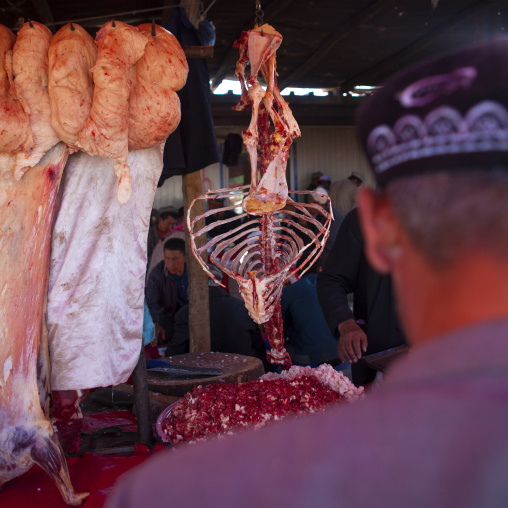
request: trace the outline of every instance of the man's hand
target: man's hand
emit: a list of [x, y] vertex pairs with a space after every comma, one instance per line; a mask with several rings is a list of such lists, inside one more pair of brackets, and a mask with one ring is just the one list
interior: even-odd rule
[[338, 325], [338, 328], [340, 335], [338, 346], [338, 355], [341, 362], [347, 361], [351, 363], [355, 363], [362, 357], [362, 353], [366, 352], [368, 343], [366, 334], [352, 318]]
[[159, 337], [161, 338], [161, 342], [165, 342], [165, 334], [164, 330], [159, 324], [159, 323], [154, 322], [155, 330], [155, 336], [154, 340], [149, 344], [152, 346], [157, 346], [159, 341]]

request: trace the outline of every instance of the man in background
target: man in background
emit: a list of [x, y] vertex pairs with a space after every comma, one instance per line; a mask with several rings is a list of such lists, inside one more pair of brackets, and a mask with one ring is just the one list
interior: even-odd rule
[[[284, 327], [285, 345], [294, 363], [303, 364], [317, 364], [337, 360], [337, 340], [328, 328], [322, 309], [319, 303], [316, 287], [316, 280], [321, 268], [319, 259], [313, 263], [305, 274], [297, 281], [284, 287], [282, 292], [281, 309]], [[302, 257], [300, 264], [305, 261], [306, 256]]]
[[331, 177], [328, 175], [323, 174], [319, 179], [319, 182], [318, 187], [320, 186], [325, 188], [328, 193], [329, 193], [330, 188], [331, 184]]
[[[360, 361], [363, 355], [371, 355], [406, 343], [396, 315], [392, 283], [389, 275], [379, 273], [372, 268], [365, 255], [363, 235], [360, 226], [357, 207], [346, 216], [340, 227], [323, 270], [317, 277], [317, 292], [322, 309], [330, 330], [338, 340], [338, 356], [342, 362], [351, 362], [352, 379], [355, 385], [363, 385], [373, 382], [377, 372]], [[350, 309], [348, 296], [353, 293], [353, 310]]]
[[[210, 327], [211, 349], [217, 352], [238, 354], [260, 358], [266, 364], [266, 347], [261, 335], [259, 327], [250, 317], [243, 301], [229, 295], [226, 291], [210, 278], [208, 282], [209, 286]], [[175, 327], [173, 341], [179, 344], [186, 344], [185, 354], [189, 348], [189, 305], [185, 304], [175, 315]], [[208, 265], [211, 272], [222, 283], [223, 273], [213, 265]]]
[[362, 184], [364, 180], [363, 176], [359, 173], [355, 171], [347, 178], [333, 183], [330, 188], [329, 192], [332, 203], [332, 205], [345, 215], [351, 211], [357, 205], [356, 197], [358, 189]]
[[318, 171], [311, 174], [311, 181], [306, 190], [310, 191], [315, 190], [317, 186], [318, 188], [320, 178], [323, 174], [322, 172]]
[[188, 282], [185, 249], [185, 241], [179, 238], [171, 238], [164, 243], [164, 259], [152, 269], [149, 275], [146, 287], [146, 301], [155, 326], [155, 335], [154, 344], [167, 345], [167, 355], [185, 353], [185, 344], [173, 341], [174, 329], [174, 313], [188, 303]]
[[151, 256], [156, 245], [163, 239], [164, 239], [176, 224], [178, 219], [177, 213], [172, 211], [166, 211], [161, 213], [158, 217], [156, 225], [150, 227], [148, 235], [147, 248], [147, 266], [149, 265]]
[[[333, 214], [333, 220], [330, 226], [329, 234], [324, 247], [318, 260], [321, 267], [325, 266], [327, 260], [339, 231], [341, 225], [344, 219], [344, 215], [337, 209], [333, 207], [330, 200], [327, 198], [328, 192], [325, 187], [318, 186], [313, 193], [308, 199], [309, 204], [317, 204], [323, 207], [328, 212]], [[325, 220], [325, 216], [310, 208], [308, 212], [312, 213], [324, 226]], [[305, 222], [299, 220], [301, 225], [305, 226]], [[303, 239], [307, 242], [311, 239], [308, 237]]]
[[[316, 189], [319, 185], [319, 181], [323, 173], [319, 171], [312, 173], [311, 177], [311, 181], [309, 185], [307, 186], [306, 190], [308, 191], [312, 191]], [[312, 202], [311, 200], [311, 196], [307, 195], [306, 196], [305, 198], [307, 202]]]

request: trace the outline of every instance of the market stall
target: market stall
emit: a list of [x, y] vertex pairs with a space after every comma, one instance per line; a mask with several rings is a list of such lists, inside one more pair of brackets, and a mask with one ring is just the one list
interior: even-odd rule
[[[146, 240], [154, 195], [168, 157], [166, 140], [179, 126], [182, 117], [179, 94], [190, 75], [187, 59], [212, 57], [210, 47], [183, 47], [171, 32], [155, 23], [129, 24], [116, 19], [105, 22], [94, 38], [76, 22], [68, 22], [53, 33], [46, 25], [28, 19], [16, 33], [0, 24], [0, 256], [0, 467], [0, 504], [55, 506], [73, 505], [102, 506], [117, 477], [165, 448], [235, 432], [246, 427], [257, 427], [290, 415], [302, 415], [359, 399], [364, 393], [330, 365], [294, 367], [285, 345], [281, 303], [282, 290], [288, 281], [304, 275], [324, 249], [334, 217], [327, 192], [290, 190], [285, 169], [293, 142], [301, 135], [300, 128], [277, 83], [276, 55], [283, 42], [283, 34], [264, 21], [260, 1], [256, 1], [254, 26], [239, 32], [234, 46], [239, 54], [235, 70], [242, 92], [234, 110], [249, 113], [242, 137], [250, 160], [250, 180], [246, 185], [203, 191], [199, 170], [184, 152], [183, 190], [190, 304], [190, 353], [161, 359], [147, 365], [141, 340], [146, 266]], [[251, 319], [259, 326], [267, 347], [268, 375], [260, 359], [228, 353], [211, 353], [208, 278], [222, 285], [211, 269], [216, 268], [237, 284]], [[180, 3], [192, 31], [206, 16], [193, 0]], [[405, 347], [364, 359], [382, 373], [391, 358], [407, 353]], [[351, 22], [347, 32], [387, 6], [381, 0], [375, 9]], [[57, 418], [56, 403], [65, 399], [71, 410], [66, 417]], [[269, 13], [273, 16], [291, 2], [271, 2]], [[239, 204], [242, 211], [234, 219], [225, 215]], [[212, 208], [209, 201], [237, 200]], [[190, 138], [197, 153], [202, 140]], [[242, 224], [221, 230], [235, 219]], [[301, 194], [313, 198], [302, 203]]]

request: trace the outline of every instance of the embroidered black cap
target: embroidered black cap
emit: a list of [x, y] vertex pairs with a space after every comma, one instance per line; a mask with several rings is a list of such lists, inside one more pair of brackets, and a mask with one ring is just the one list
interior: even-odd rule
[[475, 167], [490, 167], [501, 164], [508, 165], [508, 38], [502, 38], [467, 47], [421, 62], [389, 78], [358, 110], [356, 121], [359, 137], [372, 167], [378, 184], [382, 185], [396, 178], [408, 175], [435, 170], [460, 170]]

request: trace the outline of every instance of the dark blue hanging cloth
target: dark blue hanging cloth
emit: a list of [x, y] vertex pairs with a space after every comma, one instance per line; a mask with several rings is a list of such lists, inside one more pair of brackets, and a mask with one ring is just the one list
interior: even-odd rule
[[[181, 102], [181, 121], [178, 127], [167, 139], [164, 150], [164, 166], [158, 185], [162, 185], [166, 179], [174, 175], [188, 174], [199, 170], [220, 160], [211, 110], [210, 77], [206, 59], [188, 59], [189, 72], [187, 82], [183, 89], [177, 92]], [[198, 31], [193, 27], [182, 8], [175, 8], [165, 27], [175, 36], [182, 46], [200, 46], [213, 45], [215, 41], [215, 27], [211, 22], [204, 20], [200, 23]]]

